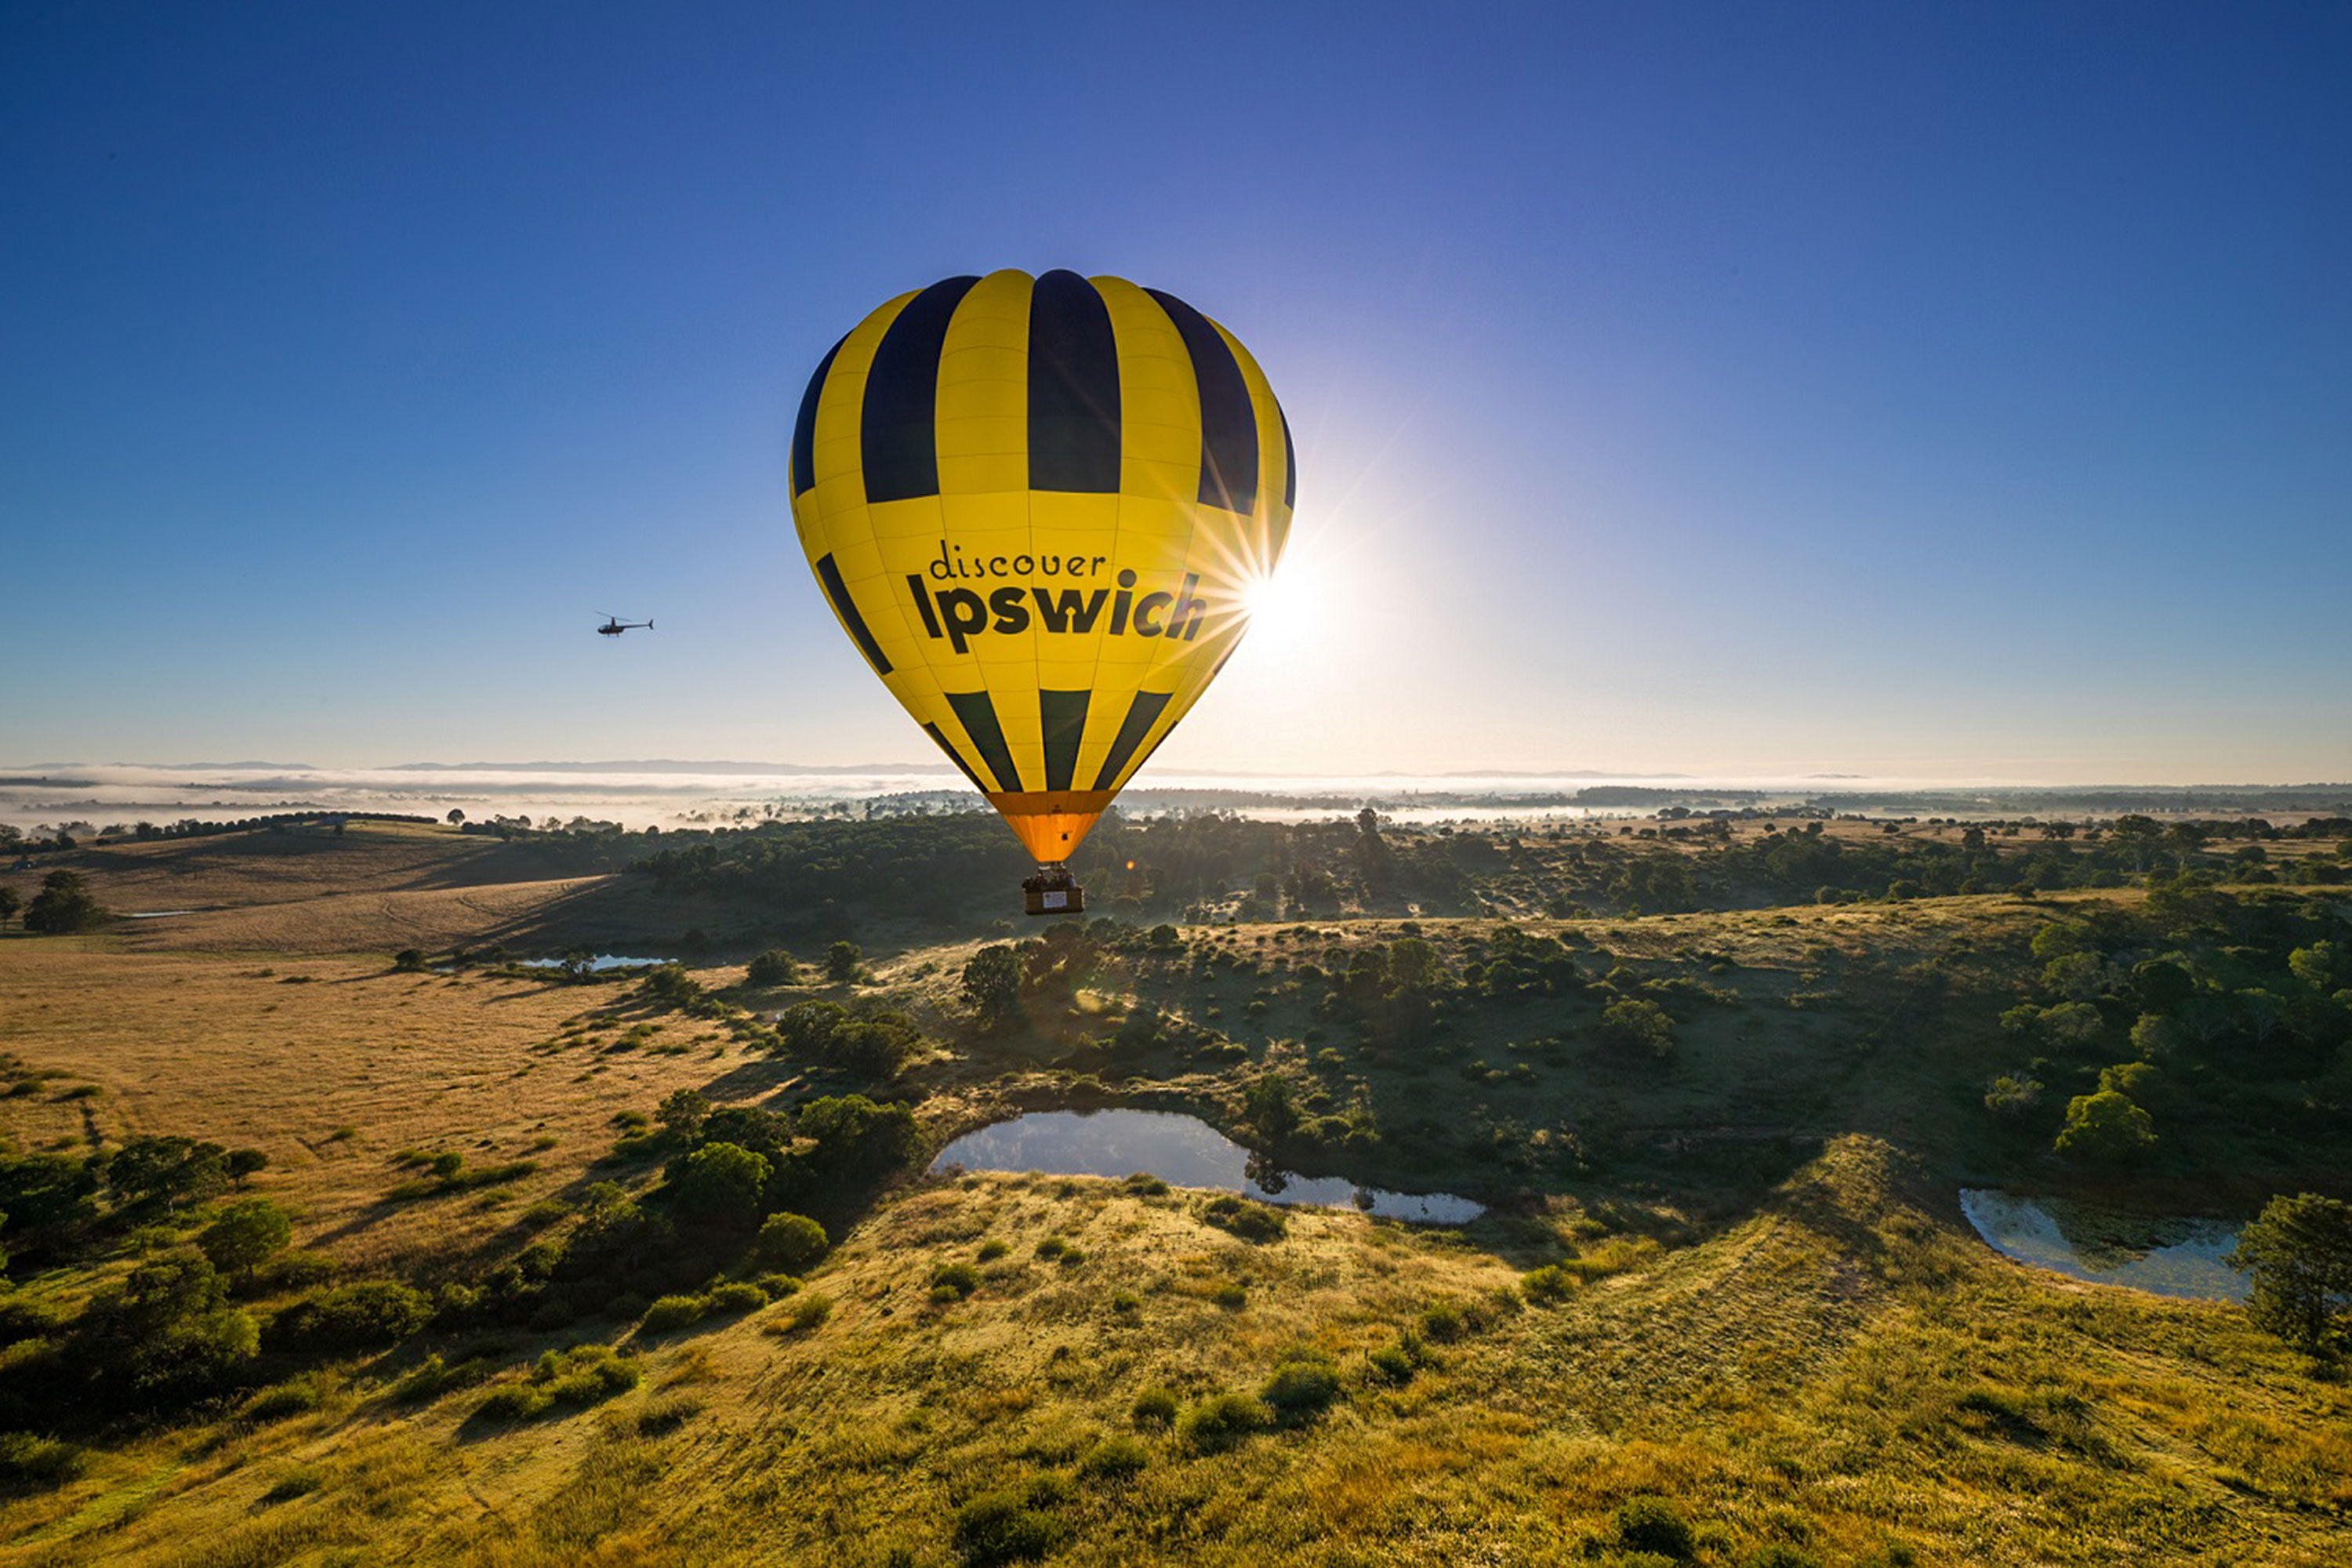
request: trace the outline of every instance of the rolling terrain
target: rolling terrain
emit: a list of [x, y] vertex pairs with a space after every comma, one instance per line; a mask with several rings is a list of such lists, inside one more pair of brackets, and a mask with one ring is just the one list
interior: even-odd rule
[[[176, 1134], [267, 1156], [238, 1185], [14, 1253], [6, 1385], [68, 1388], [78, 1330], [230, 1205], [258, 1194], [294, 1215], [293, 1269], [252, 1271], [223, 1306], [260, 1326], [232, 1375], [180, 1401], [42, 1414], [71, 1460], [17, 1461], [0, 1515], [0, 1563], [2010, 1563], [2191, 1561], [2324, 1565], [2352, 1554], [2352, 1393], [2229, 1306], [2078, 1284], [2001, 1260], [1970, 1233], [1954, 1198], [1964, 1180], [2246, 1205], [2269, 1189], [2342, 1182], [2340, 1059], [2245, 1072], [2207, 1047], [2164, 1058], [2147, 1100], [2164, 1142], [2152, 1163], [2102, 1169], [2050, 1152], [2060, 1112], [2123, 1053], [2130, 981], [2046, 972], [2047, 931], [2094, 933], [2117, 974], [2177, 947], [2242, 966], [2347, 921], [2342, 889], [2252, 889], [2238, 906], [2290, 934], [2207, 942], [2145, 886], [1555, 916], [1554, 863], [1521, 854], [1496, 881], [1517, 918], [1368, 900], [1211, 923], [1103, 923], [1023, 949], [1023, 982], [992, 1017], [964, 979], [984, 951], [1040, 934], [877, 916], [829, 979], [822, 931], [785, 927], [796, 983], [749, 984], [760, 914], [718, 890], [665, 887], [575, 847], [359, 824], [339, 837], [255, 833], [76, 852], [92, 892], [116, 911], [191, 910], [84, 936], [0, 939], [0, 1124], [15, 1154], [74, 1157]], [[1455, 1231], [1237, 1203], [1144, 1179], [921, 1171], [929, 1149], [1013, 1110], [1115, 1104], [1190, 1110], [1298, 1170], [1479, 1198], [1487, 1216]], [[691, 1165], [730, 1111], [790, 1111], [776, 1173], [828, 1152], [813, 1110], [866, 1100], [908, 1117], [908, 1157], [801, 1188], [835, 1245], [787, 1274], [751, 1235], [683, 1205]], [[415, 1322], [342, 1346], [289, 1331], [304, 1302], [362, 1281], [399, 1281], [425, 1303]], [[903, 1053], [880, 1070], [794, 1026], [814, 1003], [900, 1017]], [[514, 968], [490, 947], [681, 957], [665, 983]], [[2048, 1081], [2022, 1115], [1989, 1110], [1986, 1083], [2008, 1073]], [[2115, 1014], [2094, 1037], [2052, 985], [2075, 984]], [[620, 1261], [577, 1268], [599, 1226], [624, 1238]]]

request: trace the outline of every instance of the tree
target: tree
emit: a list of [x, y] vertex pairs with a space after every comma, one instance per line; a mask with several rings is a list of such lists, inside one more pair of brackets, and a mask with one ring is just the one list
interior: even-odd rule
[[231, 1179], [242, 1189], [247, 1179], [268, 1165], [268, 1156], [264, 1151], [248, 1147], [231, 1150], [226, 1156], [226, 1168]]
[[262, 1263], [289, 1244], [292, 1234], [290, 1219], [268, 1198], [256, 1196], [231, 1205], [196, 1237], [196, 1246], [218, 1270], [248, 1280]]
[[814, 1220], [794, 1213], [779, 1213], [769, 1215], [762, 1225], [759, 1236], [759, 1247], [762, 1258], [786, 1269], [799, 1269], [820, 1259], [831, 1245], [823, 1227]]
[[1671, 1056], [1676, 1044], [1675, 1022], [1659, 1005], [1641, 998], [1612, 1003], [1602, 1014], [1601, 1034], [1606, 1043], [1626, 1053], [1662, 1058]]
[[857, 980], [863, 966], [863, 952], [856, 943], [843, 940], [831, 943], [826, 952], [825, 965], [828, 978], [835, 983], [847, 984]]
[[14, 888], [0, 886], [0, 929], [5, 929], [7, 921], [15, 917], [23, 907], [21, 897]]
[[2158, 1142], [2151, 1117], [2122, 1092], [2105, 1089], [2070, 1100], [2064, 1124], [2055, 1141], [2054, 1148], [2061, 1156], [2109, 1164], [2130, 1163], [2150, 1154]]
[[69, 934], [93, 929], [108, 921], [110, 914], [89, 891], [79, 874], [68, 870], [48, 872], [42, 888], [24, 912], [23, 925], [26, 931], [40, 934]]
[[973, 1008], [983, 1028], [993, 1030], [1004, 1027], [1019, 1016], [1023, 964], [1014, 947], [998, 943], [979, 950], [962, 970], [961, 988], [964, 998]]
[[693, 1089], [681, 1088], [666, 1096], [656, 1108], [655, 1119], [672, 1137], [682, 1142], [692, 1141], [704, 1126], [711, 1110], [709, 1099]]
[[221, 1144], [174, 1135], [131, 1139], [109, 1158], [106, 1167], [106, 1182], [122, 1202], [159, 1201], [169, 1208], [215, 1194], [229, 1184], [228, 1151]]
[[446, 820], [450, 826], [460, 826], [467, 819], [466, 814], [462, 809], [453, 808], [446, 814]]
[[775, 987], [794, 985], [800, 983], [799, 964], [791, 953], [780, 947], [762, 952], [754, 957], [747, 967], [746, 984], [759, 987]]
[[706, 1144], [687, 1156], [674, 1180], [677, 1207], [684, 1214], [724, 1226], [748, 1226], [759, 1217], [771, 1168], [768, 1159], [733, 1143], [716, 1142]]
[[2272, 1198], [2259, 1215], [2242, 1231], [2238, 1246], [2225, 1259], [2232, 1268], [2250, 1276], [2249, 1314], [2256, 1325], [2302, 1349], [2317, 1352], [2352, 1326], [2352, 1204], [2309, 1193]]

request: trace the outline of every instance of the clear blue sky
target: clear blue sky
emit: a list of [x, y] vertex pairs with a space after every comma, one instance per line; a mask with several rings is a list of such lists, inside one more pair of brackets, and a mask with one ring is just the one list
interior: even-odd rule
[[[1181, 294], [1249, 342], [1288, 408], [1300, 450], [1299, 530], [1278, 610], [1149, 771], [1562, 768], [2168, 781], [2352, 778], [2352, 6], [2144, 4], [987, 6], [430, 4], [143, 5], [15, 0], [0, 21], [0, 551], [9, 636], [0, 653], [0, 763], [257, 757], [318, 762], [674, 756], [847, 763], [929, 755], [833, 623], [793, 543], [785, 485], [790, 418], [814, 359], [874, 304], [943, 276], [1007, 266], [1115, 273]], [[608, 611], [659, 623], [616, 640], [589, 631]]]

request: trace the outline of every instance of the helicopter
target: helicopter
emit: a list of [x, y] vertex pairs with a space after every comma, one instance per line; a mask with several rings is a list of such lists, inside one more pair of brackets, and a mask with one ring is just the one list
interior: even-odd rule
[[653, 629], [654, 623], [650, 619], [643, 623], [628, 623], [608, 616], [606, 622], [595, 629], [599, 636], [616, 637], [627, 630], [635, 628]]

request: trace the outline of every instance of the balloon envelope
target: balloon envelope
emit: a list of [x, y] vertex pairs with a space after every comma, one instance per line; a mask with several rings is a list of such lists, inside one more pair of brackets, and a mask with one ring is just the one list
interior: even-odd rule
[[1208, 686], [1245, 630], [1249, 591], [1272, 573], [1286, 538], [1295, 495], [1292, 444], [1285, 417], [1259, 367], [1234, 337], [1177, 299], [1115, 278], [1006, 270], [950, 279], [884, 303], [840, 341], [816, 368], [799, 409], [792, 447], [793, 513], [805, 557], [845, 630], [890, 691], [1008, 822], [1040, 863], [1060, 862]]

